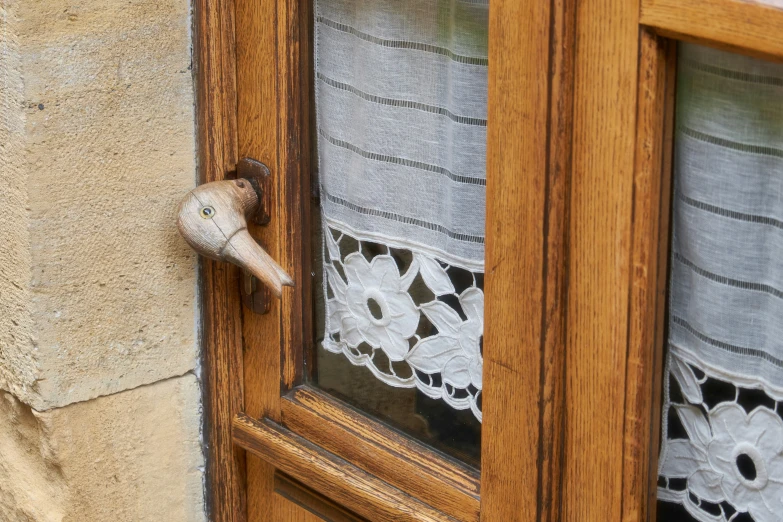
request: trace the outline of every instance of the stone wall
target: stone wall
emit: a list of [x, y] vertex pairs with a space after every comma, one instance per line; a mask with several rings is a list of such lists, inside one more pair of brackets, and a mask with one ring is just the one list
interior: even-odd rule
[[191, 8], [188, 0], [0, 0], [0, 209], [0, 418], [0, 521], [203, 521], [203, 456], [200, 443], [200, 394], [197, 375], [196, 257], [177, 235], [174, 219], [177, 202], [195, 183], [194, 102], [191, 62]]

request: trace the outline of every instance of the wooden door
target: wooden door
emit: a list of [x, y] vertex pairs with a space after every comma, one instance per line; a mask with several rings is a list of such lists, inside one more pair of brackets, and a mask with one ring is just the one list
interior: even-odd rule
[[490, 19], [483, 415], [480, 470], [451, 459], [308, 384], [312, 308], [311, 180], [313, 140], [312, 101], [312, 7], [309, 0], [198, 0], [196, 10], [200, 161], [203, 182], [225, 178], [241, 157], [252, 157], [269, 165], [272, 174], [271, 223], [252, 232], [297, 283], [262, 316], [241, 305], [241, 278], [236, 268], [205, 260], [202, 266], [209, 495], [212, 516], [215, 521], [373, 520], [554, 521], [655, 521], [655, 493], [664, 333], [675, 55], [674, 39], [684, 39], [765, 56], [783, 55], [783, 14], [778, 10], [736, 0], [641, 1], [491, 0]]
[[[545, 28], [551, 10], [508, 2], [508, 13], [495, 13], [491, 22], [497, 33], [507, 33], [509, 38], [493, 39], [491, 53], [500, 55], [508, 48], [517, 56], [536, 55], [535, 61], [508, 60], [507, 71], [494, 71], [489, 118], [498, 118], [489, 130], [488, 171], [488, 264], [505, 257], [486, 277], [485, 365], [488, 384], [482, 393], [491, 398], [483, 418], [482, 473], [391, 429], [307, 384], [307, 350], [311, 303], [309, 233], [311, 229], [310, 178], [312, 141], [311, 90], [312, 75], [311, 6], [307, 1], [201, 3], [198, 13], [202, 162], [206, 182], [229, 175], [239, 157], [253, 157], [270, 166], [275, 187], [270, 225], [253, 231], [272, 256], [292, 275], [297, 284], [263, 316], [241, 307], [235, 268], [204, 261], [206, 390], [208, 400], [212, 509], [216, 520], [291, 520], [307, 516], [291, 500], [321, 514], [326, 504], [369, 520], [467, 520], [530, 519], [555, 504], [556, 440], [559, 393], [562, 348], [565, 173], [554, 155], [547, 152], [548, 135], [538, 130], [561, 116], [541, 103], [550, 88], [550, 37], [527, 38], [515, 28], [534, 17]], [[533, 65], [538, 74], [511, 74]], [[567, 136], [561, 133], [554, 146], [566, 147]], [[537, 94], [529, 100], [515, 95], [519, 90]]]

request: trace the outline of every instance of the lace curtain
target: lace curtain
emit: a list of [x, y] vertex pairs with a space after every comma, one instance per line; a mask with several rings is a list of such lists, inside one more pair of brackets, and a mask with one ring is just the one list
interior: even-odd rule
[[483, 293], [487, 82], [488, 0], [317, 0], [315, 13], [316, 93], [319, 192], [322, 211], [325, 314], [324, 350], [342, 354], [355, 365], [363, 367], [389, 386], [414, 388], [457, 409], [469, 409], [481, 420]]
[[659, 462], [659, 519], [711, 522], [770, 522], [783, 520], [783, 295], [783, 71], [782, 65], [682, 43], [679, 52], [675, 154], [673, 235], [671, 261], [669, 343], [665, 374], [662, 449]]

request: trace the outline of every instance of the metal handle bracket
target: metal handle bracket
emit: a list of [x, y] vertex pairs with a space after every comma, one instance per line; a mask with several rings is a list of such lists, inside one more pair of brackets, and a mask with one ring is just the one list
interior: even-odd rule
[[250, 217], [255, 224], [265, 226], [269, 224], [271, 218], [269, 212], [271, 205], [272, 183], [270, 169], [263, 163], [250, 157], [246, 157], [239, 160], [235, 171], [230, 172], [225, 179], [244, 179], [248, 180], [255, 191], [258, 198], [259, 203], [255, 212]]

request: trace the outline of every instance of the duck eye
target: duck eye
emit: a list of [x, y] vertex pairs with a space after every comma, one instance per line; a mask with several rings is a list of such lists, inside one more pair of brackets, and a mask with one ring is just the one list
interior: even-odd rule
[[215, 211], [213, 207], [207, 206], [206, 207], [202, 207], [200, 210], [200, 214], [202, 218], [206, 219], [210, 219], [215, 216]]

